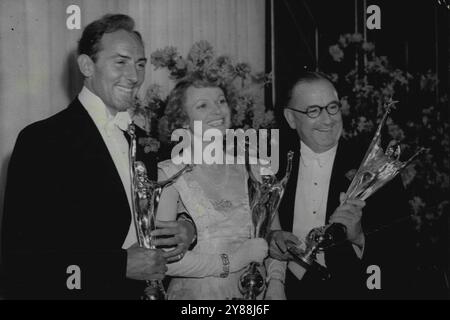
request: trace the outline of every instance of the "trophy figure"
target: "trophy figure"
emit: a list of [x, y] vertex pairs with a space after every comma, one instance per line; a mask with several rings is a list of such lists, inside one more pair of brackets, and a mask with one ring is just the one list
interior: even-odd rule
[[[381, 146], [381, 131], [391, 110], [397, 102], [390, 100], [385, 105], [386, 110], [360, 166], [353, 179], [346, 193], [344, 202], [348, 199], [352, 199], [365, 200], [390, 181], [416, 158], [416, 157], [426, 149], [422, 148], [405, 162], [399, 160], [401, 152], [400, 145], [394, 140], [391, 141], [384, 152]], [[319, 251], [323, 251], [329, 247], [346, 240], [346, 228], [343, 224], [337, 223], [333, 223], [328, 225], [311, 230], [305, 240], [305, 243], [303, 247], [292, 245], [288, 246], [288, 251], [294, 256], [294, 260], [307, 269], [315, 269], [321, 273], [325, 278], [329, 277], [326, 270], [315, 261], [316, 255]]]
[[[139, 246], [148, 249], [156, 249], [154, 243], [155, 239], [151, 235], [151, 231], [155, 230], [155, 220], [161, 194], [164, 188], [175, 182], [177, 178], [186, 172], [192, 170], [193, 165], [187, 165], [167, 180], [159, 182], [151, 181], [148, 177], [146, 168], [143, 162], [136, 160], [136, 143], [135, 124], [131, 123], [128, 128], [128, 133], [131, 137], [129, 154], [131, 185], [132, 205], [133, 218], [136, 230], [137, 238]], [[147, 280], [147, 286], [141, 300], [166, 300], [166, 293], [162, 281], [158, 280]]]
[[[292, 164], [293, 152], [289, 151], [287, 157], [287, 166], [285, 175], [279, 182], [274, 175], [261, 175], [262, 183], [255, 178], [250, 166], [249, 161], [246, 161], [246, 169], [249, 175], [248, 182], [249, 204], [252, 216], [252, 222], [254, 227], [252, 236], [266, 238], [270, 230], [271, 225], [283, 196], [286, 185], [292, 169]], [[260, 264], [253, 261], [239, 279], [239, 290], [243, 295], [243, 300], [255, 300], [258, 295], [265, 290], [266, 286], [264, 277], [259, 270]]]

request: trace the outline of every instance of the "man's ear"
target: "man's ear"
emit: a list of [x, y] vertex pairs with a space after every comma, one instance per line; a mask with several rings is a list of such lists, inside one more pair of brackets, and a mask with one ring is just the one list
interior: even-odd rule
[[284, 115], [284, 116], [287, 122], [291, 128], [292, 129], [296, 130], [296, 125], [293, 113], [292, 111], [286, 108], [285, 107], [283, 111]]
[[82, 74], [87, 78], [89, 78], [94, 72], [94, 64], [95, 64], [91, 58], [87, 55], [86, 54], [82, 54], [78, 56], [77, 60], [79, 68]]

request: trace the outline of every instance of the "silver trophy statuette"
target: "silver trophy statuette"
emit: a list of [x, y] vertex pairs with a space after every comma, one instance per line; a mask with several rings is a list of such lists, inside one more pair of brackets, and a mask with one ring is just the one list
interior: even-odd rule
[[378, 127], [374, 137], [357, 172], [352, 181], [346, 193], [346, 199], [356, 199], [365, 200], [394, 178], [420, 154], [426, 150], [422, 148], [411, 157], [407, 161], [403, 162], [399, 160], [401, 152], [400, 145], [394, 140], [391, 141], [385, 151], [381, 148], [381, 130], [384, 125], [391, 110], [397, 101], [389, 101], [386, 105], [386, 111]]
[[[285, 175], [279, 182], [274, 175], [262, 175], [262, 183], [255, 178], [250, 166], [249, 161], [246, 161], [246, 169], [249, 176], [248, 183], [249, 201], [252, 218], [252, 222], [254, 227], [252, 236], [266, 238], [270, 230], [271, 225], [283, 196], [285, 188], [289, 178], [292, 168], [293, 151], [289, 151], [287, 157], [287, 167]], [[260, 264], [253, 261], [239, 279], [239, 290], [243, 295], [243, 299], [248, 300], [255, 300], [258, 295], [264, 291], [266, 287], [264, 277], [259, 270]]]
[[[135, 124], [131, 123], [128, 129], [128, 133], [131, 137], [129, 153], [130, 167], [132, 204], [133, 218], [136, 230], [138, 243], [140, 247], [148, 249], [155, 249], [155, 239], [151, 236], [151, 232], [155, 229], [155, 220], [161, 194], [164, 188], [175, 182], [177, 178], [186, 172], [192, 170], [193, 165], [188, 165], [167, 180], [159, 182], [152, 181], [148, 177], [146, 168], [143, 162], [136, 160], [136, 145]], [[148, 280], [146, 289], [142, 297], [143, 300], [166, 300], [166, 293], [162, 281], [158, 280]]]
[[[386, 122], [387, 118], [396, 102], [391, 100], [385, 104], [386, 111], [377, 129], [375, 134], [358, 170], [355, 175], [346, 193], [345, 199], [352, 199], [365, 200], [390, 181], [407, 166], [411, 163], [412, 160], [425, 150], [423, 147], [405, 162], [399, 160], [401, 152], [400, 146], [395, 140], [391, 141], [384, 152], [381, 146], [381, 131]], [[288, 246], [288, 250], [294, 255], [296, 261], [307, 269], [311, 267], [320, 272], [324, 278], [328, 277], [326, 272], [315, 260], [317, 252], [324, 250], [329, 247], [346, 240], [346, 229], [344, 225], [337, 223], [333, 223], [328, 225], [311, 230], [304, 242], [307, 243], [303, 249], [294, 245]]]

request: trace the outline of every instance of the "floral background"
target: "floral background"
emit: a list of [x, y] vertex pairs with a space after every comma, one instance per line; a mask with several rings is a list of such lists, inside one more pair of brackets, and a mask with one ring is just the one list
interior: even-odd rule
[[[344, 126], [343, 138], [368, 145], [384, 112], [383, 104], [391, 98], [399, 101], [388, 119], [383, 139], [387, 144], [392, 138], [400, 142], [405, 160], [423, 146], [428, 151], [419, 157], [400, 174], [408, 194], [412, 217], [416, 229], [417, 265], [419, 287], [430, 291], [436, 288], [448, 290], [449, 227], [448, 210], [449, 179], [450, 167], [449, 163], [450, 145], [448, 116], [449, 112], [448, 96], [446, 92], [437, 95], [437, 76], [431, 72], [411, 74], [393, 66], [387, 57], [377, 55], [375, 43], [364, 41], [362, 34], [343, 34], [328, 50], [330, 62], [325, 71], [333, 80], [341, 97]], [[235, 92], [233, 101], [229, 101], [232, 109], [232, 124], [234, 128], [264, 128], [277, 127], [272, 110], [264, 105], [264, 86], [271, 81], [271, 76], [262, 72], [254, 72], [250, 64], [236, 61], [231, 57], [217, 54], [212, 46], [205, 40], [194, 44], [186, 57], [182, 57], [176, 47], [167, 47], [154, 51], [151, 55], [151, 63], [154, 67], [167, 69], [169, 78], [176, 82], [192, 72], [196, 72], [213, 81], [233, 84]], [[137, 100], [134, 117], [137, 123], [147, 131], [148, 137], [140, 140], [148, 152], [168, 152], [171, 133], [166, 131], [164, 111], [167, 99], [167, 95], [159, 84], [152, 84], [147, 88], [145, 96]]]
[[385, 140], [395, 139], [400, 142], [405, 156], [410, 155], [421, 147], [429, 149], [402, 172], [402, 179], [408, 193], [411, 210], [416, 229], [416, 245], [420, 256], [417, 259], [417, 271], [434, 275], [435, 280], [448, 288], [448, 258], [450, 254], [448, 246], [449, 240], [449, 176], [450, 170], [449, 159], [450, 149], [449, 126], [449, 105], [447, 92], [437, 93], [437, 76], [431, 72], [411, 74], [397, 68], [390, 63], [388, 57], [377, 55], [375, 44], [364, 40], [362, 34], [345, 34], [340, 36], [337, 42], [329, 47], [329, 53], [331, 60], [329, 74], [337, 85], [337, 89], [341, 96], [344, 125], [344, 137], [348, 139], [357, 139], [369, 143], [374, 131], [384, 112], [383, 103], [391, 97], [399, 102], [396, 109], [388, 120]]
[[[275, 122], [272, 110], [267, 110], [264, 104], [264, 86], [271, 82], [271, 75], [253, 71], [251, 65], [245, 62], [235, 61], [232, 57], [225, 55], [217, 55], [210, 43], [206, 41], [195, 42], [186, 57], [182, 57], [176, 47], [169, 46], [155, 51], [151, 54], [151, 64], [157, 69], [162, 68], [167, 69], [169, 78], [176, 82], [191, 74], [196, 73], [213, 82], [231, 85], [233, 101], [229, 101], [232, 112], [232, 127], [246, 129], [251, 127], [256, 129], [273, 127]], [[146, 130], [149, 136], [141, 140], [141, 144], [144, 144], [147, 151], [157, 151], [160, 147], [165, 151], [170, 144], [171, 132], [168, 132], [166, 124], [167, 120], [164, 114], [164, 110], [167, 102], [167, 95], [159, 84], [152, 84], [147, 89], [144, 98], [137, 98], [134, 117], [137, 124]], [[161, 145], [157, 144], [159, 139]]]

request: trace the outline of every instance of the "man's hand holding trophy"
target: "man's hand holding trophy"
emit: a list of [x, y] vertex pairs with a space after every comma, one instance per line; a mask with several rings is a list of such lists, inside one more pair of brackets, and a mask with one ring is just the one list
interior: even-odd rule
[[[148, 177], [147, 170], [143, 162], [136, 160], [136, 143], [135, 124], [131, 123], [128, 129], [128, 133], [130, 137], [129, 156], [131, 184], [132, 205], [133, 217], [136, 230], [138, 243], [139, 247], [152, 250], [156, 249], [154, 231], [157, 227], [156, 214], [163, 189], [176, 181], [184, 173], [192, 170], [193, 165], [187, 165], [173, 176], [166, 180], [158, 182], [150, 180]], [[142, 296], [142, 300], [166, 300], [166, 293], [162, 281], [161, 276], [147, 281], [147, 286]]]
[[363, 249], [365, 239], [361, 224], [362, 209], [365, 205], [365, 200], [394, 178], [420, 154], [426, 149], [422, 148], [406, 161], [400, 161], [401, 150], [399, 144], [394, 140], [389, 143], [385, 152], [381, 146], [381, 131], [391, 110], [397, 102], [390, 100], [385, 105], [386, 110], [360, 166], [353, 179], [346, 193], [342, 193], [340, 197], [340, 205], [331, 217], [328, 225], [312, 229], [302, 243], [297, 240], [287, 241], [286, 248], [281, 248], [287, 257], [295, 261], [307, 270], [314, 270], [324, 279], [328, 279], [330, 275], [325, 267], [319, 264], [316, 260], [317, 253], [322, 252], [331, 247], [347, 241]]

